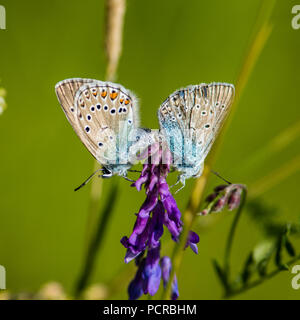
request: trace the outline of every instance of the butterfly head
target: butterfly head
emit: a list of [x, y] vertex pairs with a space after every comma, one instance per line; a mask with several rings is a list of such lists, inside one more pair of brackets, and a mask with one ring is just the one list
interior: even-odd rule
[[102, 176], [100, 177], [105, 178], [109, 178], [113, 176], [113, 172], [109, 169], [107, 167], [103, 167]]

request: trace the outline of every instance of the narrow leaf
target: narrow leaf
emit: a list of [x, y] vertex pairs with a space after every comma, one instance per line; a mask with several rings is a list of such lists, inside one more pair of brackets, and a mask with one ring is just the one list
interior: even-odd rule
[[223, 285], [226, 291], [227, 291], [228, 287], [227, 275], [226, 274], [222, 268], [217, 261], [218, 260], [213, 259], [213, 261], [212, 261], [214, 269], [220, 281]]
[[257, 271], [260, 277], [264, 277], [266, 275], [266, 271], [268, 262], [269, 259], [263, 259], [265, 260], [261, 260], [257, 265]]
[[296, 254], [295, 250], [292, 244], [288, 238], [286, 236], [285, 238], [285, 246], [286, 250], [291, 257], [294, 257]]
[[278, 268], [281, 269], [282, 265], [282, 253], [281, 255], [282, 247], [283, 237], [284, 236], [280, 235], [277, 241], [276, 250], [275, 259], [275, 263]]
[[254, 262], [253, 256], [253, 252], [251, 251], [246, 260], [243, 271], [242, 272], [242, 280], [244, 284], [246, 284], [252, 274], [252, 269]]

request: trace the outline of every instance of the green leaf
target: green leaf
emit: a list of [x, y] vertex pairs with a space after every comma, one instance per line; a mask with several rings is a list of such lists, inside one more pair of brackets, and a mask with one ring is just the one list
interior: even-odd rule
[[253, 252], [251, 251], [246, 260], [244, 265], [244, 269], [243, 269], [241, 277], [242, 277], [243, 284], [246, 284], [249, 279], [251, 276], [253, 272], [254, 259], [253, 258]]
[[219, 279], [226, 291], [228, 290], [228, 281], [226, 273], [224, 271], [217, 261], [216, 259], [212, 259], [214, 260], [212, 261], [214, 269]]
[[284, 236], [280, 235], [277, 241], [276, 247], [275, 262], [276, 265], [280, 270], [282, 266], [282, 243], [283, 237]]
[[296, 254], [295, 250], [292, 244], [288, 238], [289, 237], [285, 237], [285, 246], [286, 250], [291, 257], [294, 257]]
[[265, 276], [267, 272], [266, 271], [268, 262], [270, 258], [269, 256], [268, 258], [261, 260], [257, 265], [257, 271], [260, 277], [264, 277]]
[[283, 271], [288, 271], [289, 269], [288, 265], [287, 264], [283, 264], [278, 268]]

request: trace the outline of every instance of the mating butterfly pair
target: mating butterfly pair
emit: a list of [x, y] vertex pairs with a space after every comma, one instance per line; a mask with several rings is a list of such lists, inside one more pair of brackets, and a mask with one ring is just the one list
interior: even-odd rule
[[55, 87], [58, 99], [70, 123], [84, 145], [103, 167], [102, 177], [109, 177], [116, 174], [127, 178], [127, 172], [137, 159], [136, 154], [139, 149], [146, 149], [159, 140], [164, 140], [172, 154], [172, 164], [175, 169], [180, 172], [179, 179], [184, 186], [186, 178], [201, 176], [204, 161], [228, 112], [234, 97], [234, 85], [224, 83], [202, 84], [188, 87], [174, 92], [163, 102], [158, 111], [158, 116], [160, 127], [159, 132], [140, 128], [139, 124], [137, 100], [131, 92], [118, 84], [90, 79], [73, 78], [61, 81]]

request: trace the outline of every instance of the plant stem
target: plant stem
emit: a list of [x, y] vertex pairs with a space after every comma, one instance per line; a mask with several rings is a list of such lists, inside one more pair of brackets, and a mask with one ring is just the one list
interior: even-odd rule
[[189, 232], [192, 226], [193, 222], [195, 218], [195, 213], [198, 210], [203, 192], [206, 184], [206, 179], [210, 171], [209, 167], [205, 166], [202, 176], [196, 180], [187, 208], [183, 216], [183, 230], [179, 240], [179, 244], [175, 245], [172, 257], [172, 268], [169, 280], [164, 291], [163, 290], [162, 299], [165, 300], [170, 299], [172, 284], [176, 272], [180, 268], [184, 253], [184, 249]]
[[[258, 22], [254, 29], [254, 34], [250, 42], [249, 48], [237, 78], [236, 85], [237, 96], [231, 110], [230, 116], [223, 127], [222, 132], [224, 132], [228, 125], [235, 111], [241, 96], [257, 61], [264, 47], [267, 40], [271, 34], [272, 28], [269, 22], [273, 7], [274, 7], [276, 0], [263, 3], [260, 10]], [[207, 160], [202, 176], [196, 180], [195, 185], [190, 198], [189, 204], [183, 216], [183, 220], [185, 225], [178, 244], [174, 248], [172, 259], [172, 270], [170, 276], [169, 281], [163, 294], [163, 299], [169, 299], [171, 290], [171, 285], [173, 281], [175, 274], [178, 274], [182, 262], [183, 254], [183, 250], [190, 230], [192, 226], [200, 204], [203, 197], [204, 190], [208, 180], [209, 173], [217, 153], [222, 142], [222, 137], [220, 134]]]
[[[261, 284], [267, 280], [271, 279], [272, 278], [282, 271], [281, 269], [277, 269], [275, 270], [261, 278], [246, 285], [239, 289], [236, 289], [225, 294], [225, 298], [230, 298], [239, 294], [240, 294]], [[300, 260], [300, 255], [297, 256], [286, 263], [286, 265], [290, 266], [291, 265], [297, 261]]]
[[6, 101], [5, 100], [6, 94], [6, 90], [4, 88], [0, 88], [0, 116], [7, 107]]
[[279, 183], [286, 178], [290, 176], [294, 173], [300, 170], [300, 155], [298, 155], [283, 165], [278, 169], [278, 168], [266, 176], [262, 178], [251, 186], [251, 190], [254, 190], [248, 193], [251, 198], [253, 198], [260, 196], [263, 193], [267, 191], [275, 185]]
[[104, 237], [108, 224], [110, 218], [111, 218], [116, 198], [118, 191], [118, 183], [115, 182], [110, 193], [109, 199], [107, 199], [106, 205], [102, 213], [99, 217], [99, 221], [97, 225], [98, 227], [89, 245], [87, 255], [83, 269], [81, 274], [76, 285], [75, 292], [75, 297], [79, 297], [82, 291], [86, 286], [93, 271], [97, 255], [102, 245]]
[[[117, 190], [117, 181], [112, 188], [106, 207], [101, 216], [97, 219], [97, 213], [99, 212], [100, 204], [99, 200], [101, 195], [102, 183], [102, 179], [94, 179], [92, 182], [90, 199], [88, 223], [87, 226], [87, 252], [85, 264], [76, 286], [75, 295], [78, 297], [87, 284], [93, 270], [97, 253], [102, 244], [104, 232], [112, 215], [111, 214]], [[105, 50], [107, 58], [106, 75], [105, 77], [106, 81], [112, 81], [116, 78], [116, 73], [122, 49], [122, 41], [124, 20], [126, 5], [126, 0], [106, 0], [106, 13]], [[94, 166], [95, 170], [99, 168], [99, 164], [95, 161]]]
[[243, 189], [241, 197], [241, 202], [235, 215], [229, 232], [226, 244], [224, 259], [224, 271], [226, 276], [227, 282], [228, 283], [229, 283], [230, 277], [230, 258], [232, 247], [233, 241], [236, 231], [239, 220], [245, 204], [247, 193], [248, 192], [244, 189]]
[[298, 120], [287, 128], [283, 129], [280, 133], [269, 141], [256, 152], [251, 156], [246, 159], [237, 169], [248, 173], [251, 169], [256, 168], [261, 164], [263, 164], [266, 160], [271, 158], [277, 153], [281, 152], [285, 148], [292, 143], [299, 137], [300, 133], [300, 121]]

